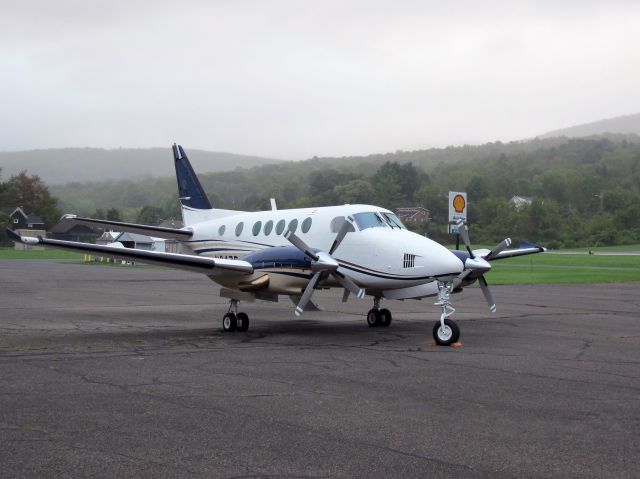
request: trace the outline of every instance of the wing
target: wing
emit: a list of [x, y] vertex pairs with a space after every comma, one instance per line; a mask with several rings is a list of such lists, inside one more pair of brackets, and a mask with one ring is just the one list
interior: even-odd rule
[[107, 220], [103, 220], [90, 218], [79, 217], [68, 214], [63, 216], [62, 222], [75, 225], [79, 224], [87, 226], [109, 228], [115, 231], [122, 232], [128, 232], [162, 238], [170, 239], [185, 240], [190, 238], [193, 234], [192, 230], [184, 229], [179, 229], [145, 225]]
[[239, 260], [216, 259], [193, 255], [150, 251], [120, 247], [104, 246], [78, 242], [49, 239], [38, 237], [22, 237], [8, 228], [6, 233], [15, 241], [26, 244], [41, 245], [66, 250], [86, 253], [97, 256], [121, 260], [140, 262], [196, 272], [212, 276], [246, 275], [254, 272], [251, 264], [245, 261]]
[[519, 256], [541, 253], [545, 252], [546, 248], [534, 244], [526, 243], [521, 243], [519, 249], [504, 250], [497, 254], [493, 259], [501, 259]]
[[[488, 261], [492, 261], [502, 259], [519, 256], [541, 253], [545, 252], [546, 248], [534, 244], [526, 243], [521, 243], [518, 249], [503, 250], [489, 258]], [[477, 249], [473, 251], [474, 255], [484, 258], [488, 256], [491, 251], [488, 249]], [[464, 253], [466, 259], [467, 254]]]

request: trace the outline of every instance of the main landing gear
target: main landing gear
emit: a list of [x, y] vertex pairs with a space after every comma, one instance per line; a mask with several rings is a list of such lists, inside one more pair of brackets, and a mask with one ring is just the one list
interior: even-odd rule
[[370, 327], [387, 327], [391, 324], [392, 320], [392, 316], [389, 310], [384, 308], [382, 309], [379, 308], [380, 301], [380, 297], [374, 297], [374, 306], [367, 314], [367, 322]]
[[449, 300], [453, 287], [453, 281], [442, 282], [438, 280], [438, 301], [434, 304], [441, 307], [441, 313], [440, 320], [434, 324], [433, 331], [433, 336], [437, 345], [449, 346], [455, 343], [459, 340], [460, 332], [459, 328], [455, 322], [449, 318], [455, 311]]
[[232, 332], [237, 331], [244, 332], [248, 330], [249, 326], [249, 318], [247, 314], [243, 312], [238, 312], [238, 300], [231, 300], [228, 312], [224, 315], [222, 323], [223, 331], [226, 332]]

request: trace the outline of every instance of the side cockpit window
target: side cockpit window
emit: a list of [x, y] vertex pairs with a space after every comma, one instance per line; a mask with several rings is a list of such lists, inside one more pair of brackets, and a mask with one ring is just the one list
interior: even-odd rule
[[383, 217], [392, 228], [395, 228], [406, 229], [406, 228], [398, 217], [394, 214], [393, 213], [381, 212], [381, 214]]
[[357, 213], [353, 215], [355, 221], [357, 225], [360, 230], [379, 227], [388, 228], [389, 226], [385, 220], [377, 213], [373, 212], [367, 212], [363, 213]]
[[[330, 224], [330, 229], [331, 233], [338, 233], [340, 230], [342, 226], [345, 221], [345, 217], [343, 216], [339, 216], [334, 218], [333, 218]], [[355, 232], [355, 227], [354, 229], [353, 224], [349, 230], [349, 231], [354, 232]]]

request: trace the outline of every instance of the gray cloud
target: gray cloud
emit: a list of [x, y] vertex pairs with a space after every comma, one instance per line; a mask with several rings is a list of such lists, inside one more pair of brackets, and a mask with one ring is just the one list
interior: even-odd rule
[[0, 122], [2, 150], [66, 146], [163, 146], [176, 139], [189, 147], [290, 158], [363, 153], [446, 145], [452, 143], [519, 139], [557, 128], [640, 110], [640, 6], [635, 2], [457, 2], [452, 6], [433, 2], [310, 2], [286, 1], [145, 2], [25, 1], [3, 6], [3, 29], [0, 33], [0, 67], [2, 72], [3, 112]]

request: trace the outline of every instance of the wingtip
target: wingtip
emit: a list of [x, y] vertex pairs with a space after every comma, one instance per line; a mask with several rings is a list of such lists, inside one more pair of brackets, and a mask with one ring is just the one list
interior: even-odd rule
[[6, 232], [10, 239], [14, 240], [13, 241], [25, 244], [36, 244], [44, 242], [42, 236], [34, 237], [27, 236], [23, 237], [14, 231], [7, 227]]

